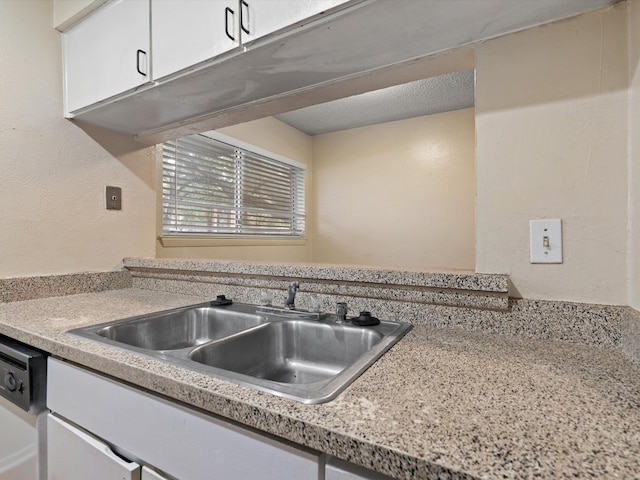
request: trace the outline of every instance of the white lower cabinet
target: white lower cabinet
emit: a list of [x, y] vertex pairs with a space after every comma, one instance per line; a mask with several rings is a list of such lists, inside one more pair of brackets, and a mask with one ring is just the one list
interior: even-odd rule
[[[103, 469], [101, 461], [114, 458], [92, 442], [97, 439], [110, 447], [124, 458], [133, 459], [140, 465], [148, 467], [141, 477], [147, 479], [158, 479], [156, 472], [181, 480], [280, 480], [285, 479], [318, 480], [323, 465], [320, 453], [277, 440], [249, 429], [171, 402], [50, 357], [48, 365], [47, 403], [55, 426], [48, 447], [51, 466], [49, 480], [61, 480], [140, 479], [140, 472], [135, 476], [114, 475], [103, 477], [83, 472]], [[78, 427], [60, 431], [57, 417], [64, 419]], [[101, 452], [102, 455], [71, 452], [67, 447], [72, 443], [85, 452]], [[77, 438], [93, 440], [84, 446]], [[69, 435], [70, 430], [77, 436]]]
[[50, 357], [48, 361], [47, 406], [51, 411], [47, 419], [47, 444], [48, 480], [336, 480], [390, 480], [386, 476], [315, 451], [291, 444], [147, 393], [90, 371]]
[[326, 461], [325, 476], [325, 480], [392, 480], [392, 478], [378, 473], [353, 464], [328, 456]]
[[168, 477], [163, 476], [145, 466], [142, 469], [142, 471], [141, 480], [169, 480]]
[[171, 480], [148, 467], [116, 455], [109, 446], [104, 443], [53, 414], [48, 414], [47, 418], [48, 468], [48, 480]]
[[111, 480], [115, 479], [124, 480], [141, 480], [141, 468], [139, 464], [127, 461], [119, 457], [105, 444], [54, 415], [49, 414], [47, 420], [47, 450], [48, 480]]

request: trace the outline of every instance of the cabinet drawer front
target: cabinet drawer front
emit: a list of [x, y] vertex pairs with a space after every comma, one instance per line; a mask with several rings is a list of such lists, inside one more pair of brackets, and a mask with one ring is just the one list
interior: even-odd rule
[[392, 480], [392, 478], [356, 465], [338, 459], [334, 457], [327, 456], [325, 475], [325, 480]]
[[161, 475], [154, 471], [153, 471], [146, 467], [143, 467], [142, 470], [141, 480], [169, 480], [168, 478]]
[[290, 478], [298, 480], [318, 480], [320, 457], [318, 453], [294, 447], [225, 421], [189, 409], [57, 360], [50, 358], [48, 366], [48, 408], [108, 442], [130, 453], [143, 462], [182, 480], [223, 479], [264, 480]]
[[96, 439], [49, 413], [47, 419], [47, 460], [48, 480], [73, 480], [77, 479], [108, 480], [114, 479], [131, 480], [140, 480], [141, 468], [137, 463], [125, 461], [114, 454], [107, 446]]

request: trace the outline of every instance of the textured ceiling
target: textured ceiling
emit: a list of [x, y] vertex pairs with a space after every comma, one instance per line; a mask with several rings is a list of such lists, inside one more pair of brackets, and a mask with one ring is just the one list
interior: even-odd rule
[[304, 108], [275, 116], [280, 120], [310, 135], [316, 135], [370, 125], [472, 107], [474, 103], [474, 70], [466, 70], [395, 86]]

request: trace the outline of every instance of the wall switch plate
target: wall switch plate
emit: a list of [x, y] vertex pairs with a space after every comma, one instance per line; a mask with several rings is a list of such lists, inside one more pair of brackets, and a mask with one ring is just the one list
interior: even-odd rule
[[122, 206], [122, 190], [120, 187], [108, 186], [106, 188], [106, 208], [113, 210], [121, 210]]
[[560, 219], [547, 219], [543, 220], [530, 220], [530, 263], [562, 263], [562, 225]]

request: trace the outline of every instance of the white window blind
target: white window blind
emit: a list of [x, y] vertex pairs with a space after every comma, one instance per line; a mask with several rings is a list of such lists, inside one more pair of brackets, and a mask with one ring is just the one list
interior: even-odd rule
[[230, 236], [257, 236], [302, 237], [305, 227], [305, 197], [304, 168], [293, 165], [200, 135], [193, 135], [163, 144], [163, 235], [170, 236]]

